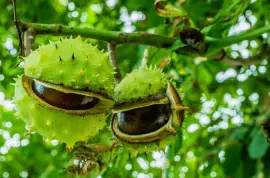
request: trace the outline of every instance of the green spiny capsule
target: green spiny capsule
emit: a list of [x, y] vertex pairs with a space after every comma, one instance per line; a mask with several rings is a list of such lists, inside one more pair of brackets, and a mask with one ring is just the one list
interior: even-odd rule
[[161, 149], [170, 144], [175, 140], [175, 136], [182, 124], [184, 117], [184, 112], [187, 108], [182, 103], [178, 93], [172, 83], [167, 80], [165, 74], [156, 69], [148, 68], [142, 68], [144, 69], [135, 70], [126, 76], [115, 88], [115, 96], [116, 104], [113, 110], [114, 114], [111, 125], [111, 129], [116, 138], [134, 153], [144, 152]]
[[[90, 138], [95, 136], [101, 129], [105, 127], [106, 123], [107, 114], [114, 105], [113, 96], [114, 80], [110, 80], [105, 83], [96, 76], [97, 72], [101, 78], [114, 78], [112, 64], [104, 61], [104, 53], [100, 51], [95, 47], [83, 41], [79, 37], [75, 39], [65, 39], [43, 46], [32, 52], [29, 56], [24, 58], [25, 63], [24, 65], [25, 73], [16, 80], [15, 89], [14, 101], [16, 105], [18, 115], [35, 131], [47, 138], [52, 139], [57, 139], [61, 141], [66, 142], [68, 146], [72, 146], [77, 141], [81, 140], [85, 141]], [[96, 67], [96, 64], [100, 64], [103, 68]]]

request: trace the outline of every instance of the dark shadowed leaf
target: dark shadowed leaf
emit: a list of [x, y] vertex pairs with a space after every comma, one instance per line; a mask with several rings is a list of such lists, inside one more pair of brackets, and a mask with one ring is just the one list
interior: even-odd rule
[[225, 156], [224, 155], [225, 160], [221, 160], [221, 165], [225, 174], [228, 176], [234, 176], [235, 172], [236, 174], [240, 166], [241, 160], [242, 148], [242, 144], [238, 142], [231, 142], [224, 148]]

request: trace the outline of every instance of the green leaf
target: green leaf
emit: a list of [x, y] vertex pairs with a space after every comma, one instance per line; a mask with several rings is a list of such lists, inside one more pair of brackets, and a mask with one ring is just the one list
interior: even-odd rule
[[0, 146], [4, 145], [5, 141], [6, 140], [2, 137], [4, 136], [0, 136]]
[[167, 160], [168, 159], [171, 163], [174, 159], [174, 158], [177, 154], [181, 148], [182, 146], [183, 137], [182, 134], [182, 130], [180, 129], [177, 134], [176, 137], [176, 139], [174, 143], [168, 147], [168, 149], [166, 153]]
[[155, 3], [155, 8], [156, 12], [159, 16], [166, 17], [182, 17], [187, 15], [187, 13], [183, 10], [185, 9], [180, 9], [176, 8], [170, 4], [166, 4], [165, 6], [165, 0], [156, 0]]
[[235, 172], [236, 174], [238, 169], [239, 169], [241, 160], [242, 146], [242, 144], [238, 142], [232, 142], [227, 145], [224, 151], [225, 151], [225, 158], [224, 162], [221, 163], [224, 173], [228, 176], [234, 176]]
[[224, 0], [223, 3], [221, 10], [216, 15], [210, 25], [206, 26], [207, 27], [202, 30], [205, 34], [211, 34], [212, 37], [218, 37], [227, 36], [227, 33], [229, 30], [228, 26], [229, 27], [233, 25], [237, 22], [239, 15], [242, 14], [248, 5], [249, 4], [249, 0]]
[[180, 40], [176, 40], [173, 45], [169, 48], [171, 51], [174, 51], [182, 47], [186, 46], [186, 44], [185, 44]]
[[212, 82], [212, 75], [208, 70], [204, 64], [203, 63], [197, 66], [197, 79], [199, 84], [211, 84]]
[[245, 136], [249, 129], [248, 127], [240, 127], [238, 128], [233, 132], [229, 138], [231, 140], [241, 140], [245, 138]]
[[182, 130], [180, 129], [177, 134], [176, 139], [174, 146], [175, 154], [177, 154], [181, 148], [182, 147], [183, 137]]
[[256, 133], [248, 147], [249, 155], [252, 158], [260, 158], [265, 155], [266, 152], [268, 148], [268, 144], [262, 130], [260, 129], [258, 129], [257, 133]]
[[257, 161], [253, 159], [248, 158], [245, 160], [243, 160], [243, 167], [244, 171], [243, 173], [245, 178], [251, 178], [255, 176], [256, 172], [256, 165]]

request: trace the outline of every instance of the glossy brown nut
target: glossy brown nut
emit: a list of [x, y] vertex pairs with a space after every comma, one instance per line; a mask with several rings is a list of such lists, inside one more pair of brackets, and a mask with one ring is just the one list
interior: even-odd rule
[[28, 95], [37, 100], [39, 104], [45, 107], [61, 112], [74, 115], [83, 115], [81, 116], [92, 114], [97, 114], [101, 113], [108, 112], [110, 108], [112, 108], [114, 104], [114, 101], [99, 93], [87, 90], [82, 89], [78, 90], [72, 88], [57, 84], [50, 83], [35, 79], [33, 79], [23, 74], [22, 79], [22, 83], [24, 88]]
[[[183, 105], [180, 97], [174, 86], [168, 81], [168, 87], [167, 85], [166, 96], [164, 92], [164, 97], [153, 100], [150, 98], [140, 101], [133, 103], [125, 103], [121, 105], [116, 105], [113, 110], [114, 114], [112, 118], [111, 129], [114, 135], [120, 140], [124, 142], [131, 143], [149, 143], [162, 140], [171, 134], [177, 134], [177, 133], [183, 122], [184, 118], [184, 111], [189, 109]], [[160, 116], [162, 122], [158, 122]]]
[[43, 85], [33, 80], [32, 85], [32, 89], [34, 93], [44, 101], [56, 107], [69, 110], [83, 110], [87, 109], [92, 108], [97, 104], [98, 100], [97, 98], [82, 95], [73, 93], [65, 93]]
[[148, 133], [152, 132], [159, 129], [167, 123], [170, 117], [171, 113], [170, 105], [168, 104], [163, 104], [161, 105], [153, 105], [146, 107], [135, 109], [128, 111], [122, 112], [117, 114], [118, 120], [118, 126], [120, 130], [124, 133], [132, 135], [136, 135]]

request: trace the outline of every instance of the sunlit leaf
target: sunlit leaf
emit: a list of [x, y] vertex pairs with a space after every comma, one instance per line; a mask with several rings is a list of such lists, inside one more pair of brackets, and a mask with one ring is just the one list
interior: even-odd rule
[[159, 16], [166, 17], [182, 17], [187, 15], [187, 14], [183, 9], [179, 9], [170, 4], [166, 4], [165, 2], [167, 1], [163, 0], [156, 0], [155, 3], [155, 8], [156, 12]]

